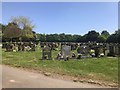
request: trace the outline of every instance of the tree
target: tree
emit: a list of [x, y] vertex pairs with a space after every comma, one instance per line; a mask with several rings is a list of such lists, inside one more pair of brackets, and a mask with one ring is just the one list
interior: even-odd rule
[[1, 41], [5, 41], [4, 37], [3, 36], [3, 31], [5, 30], [6, 26], [7, 25], [0, 24], [0, 39]]
[[65, 42], [66, 41], [65, 34], [63, 33], [58, 35], [60, 36], [60, 40], [61, 42]]
[[27, 27], [31, 28], [32, 29], [36, 26], [34, 25], [33, 25], [31, 20], [30, 19], [30, 18], [22, 16], [18, 16], [20, 17], [11, 17], [11, 22], [16, 23], [19, 27], [19, 28], [23, 29]]
[[0, 24], [0, 32], [3, 33], [4, 29], [5, 31], [6, 26], [7, 25]]
[[29, 40], [34, 38], [34, 33], [32, 32], [34, 27], [34, 25], [33, 25], [31, 20], [29, 18], [22, 16], [18, 16], [20, 17], [13, 17], [11, 18], [11, 22], [15, 23], [19, 26], [18, 27], [22, 29], [22, 33], [21, 37], [23, 41]]
[[59, 34], [53, 34], [53, 36], [54, 40], [52, 41], [59, 42], [60, 41], [60, 37]]
[[73, 38], [72, 35], [68, 34], [65, 35], [66, 40], [64, 41], [68, 42], [71, 42]]
[[101, 34], [101, 35], [108, 36], [110, 35], [108, 31], [107, 30], [103, 30]]
[[81, 35], [73, 35], [73, 40], [71, 41], [75, 42], [79, 42], [81, 39]]
[[46, 37], [46, 41], [48, 42], [52, 42], [54, 38], [53, 38], [52, 34], [47, 34]]
[[3, 31], [3, 38], [11, 39], [12, 40], [14, 38], [19, 38], [21, 35], [21, 30], [18, 26], [17, 24], [13, 23], [9, 23]]
[[32, 31], [33, 35], [33, 41], [36, 41], [37, 37], [36, 32], [34, 31]]
[[120, 39], [119, 41], [120, 37], [120, 30], [116, 31], [115, 32], [115, 33], [109, 36], [107, 40], [108, 43], [120, 43]]
[[88, 42], [87, 38], [87, 34], [83, 35], [80, 39], [79, 37], [79, 42]]
[[103, 30], [101, 34], [102, 38], [103, 37], [106, 41], [107, 39], [110, 35], [108, 31], [104, 30]]
[[0, 24], [0, 42], [2, 39], [2, 24]]
[[118, 29], [118, 42], [120, 45], [120, 29]]
[[94, 30], [91, 31], [90, 30], [86, 36], [86, 40], [89, 41], [97, 41], [98, 37], [99, 37], [99, 33]]
[[99, 35], [97, 39], [97, 42], [102, 43], [106, 42], [106, 38], [104, 37], [105, 36]]
[[38, 34], [37, 32], [36, 36], [37, 34], [37, 39], [39, 39], [39, 41], [44, 42], [46, 42], [46, 35], [44, 34]]
[[21, 36], [24, 41], [27, 41], [35, 37], [34, 36], [34, 35], [30, 27], [25, 27], [22, 31], [22, 35]]

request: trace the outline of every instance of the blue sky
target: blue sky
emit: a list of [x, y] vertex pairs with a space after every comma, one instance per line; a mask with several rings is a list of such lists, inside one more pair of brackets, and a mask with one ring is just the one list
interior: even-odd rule
[[33, 22], [36, 26], [34, 29], [37, 33], [43, 33], [47, 34], [54, 33], [58, 33], [75, 34], [85, 35], [88, 31], [93, 30], [100, 32], [103, 30], [107, 30], [111, 33], [114, 33], [115, 29], [116, 31], [118, 27], [118, 3], [116, 2], [75, 2], [33, 2], [25, 2], [16, 2], [18, 3], [10, 2], [3, 2], [2, 5], [2, 22], [3, 24], [7, 24], [12, 16], [22, 16], [29, 17]]

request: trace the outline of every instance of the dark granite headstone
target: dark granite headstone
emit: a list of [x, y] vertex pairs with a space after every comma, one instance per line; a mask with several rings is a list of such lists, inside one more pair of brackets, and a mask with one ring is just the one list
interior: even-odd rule
[[6, 46], [6, 51], [8, 52], [13, 51], [13, 46], [15, 46], [11, 43], [7, 43]]
[[43, 49], [42, 54], [42, 59], [48, 60], [52, 59], [52, 55], [51, 48], [49, 46], [45, 46]]
[[90, 49], [88, 45], [80, 45], [77, 50], [78, 53], [78, 57], [85, 58], [89, 57], [89, 56], [90, 52], [89, 54], [90, 50]]

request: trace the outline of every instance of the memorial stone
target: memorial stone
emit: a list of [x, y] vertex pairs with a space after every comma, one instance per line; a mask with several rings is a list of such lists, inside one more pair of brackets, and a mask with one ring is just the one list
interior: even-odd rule
[[70, 58], [71, 54], [71, 46], [63, 45], [62, 44], [62, 48], [61, 52], [64, 59], [67, 60]]
[[48, 60], [52, 59], [52, 55], [51, 48], [49, 46], [45, 46], [43, 49], [42, 54], [42, 59], [44, 59]]

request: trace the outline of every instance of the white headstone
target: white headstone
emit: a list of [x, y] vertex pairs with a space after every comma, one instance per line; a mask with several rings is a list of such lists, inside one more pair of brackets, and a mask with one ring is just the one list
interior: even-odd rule
[[62, 55], [65, 60], [67, 56], [68, 57], [70, 58], [71, 52], [71, 46], [63, 45], [62, 48]]

